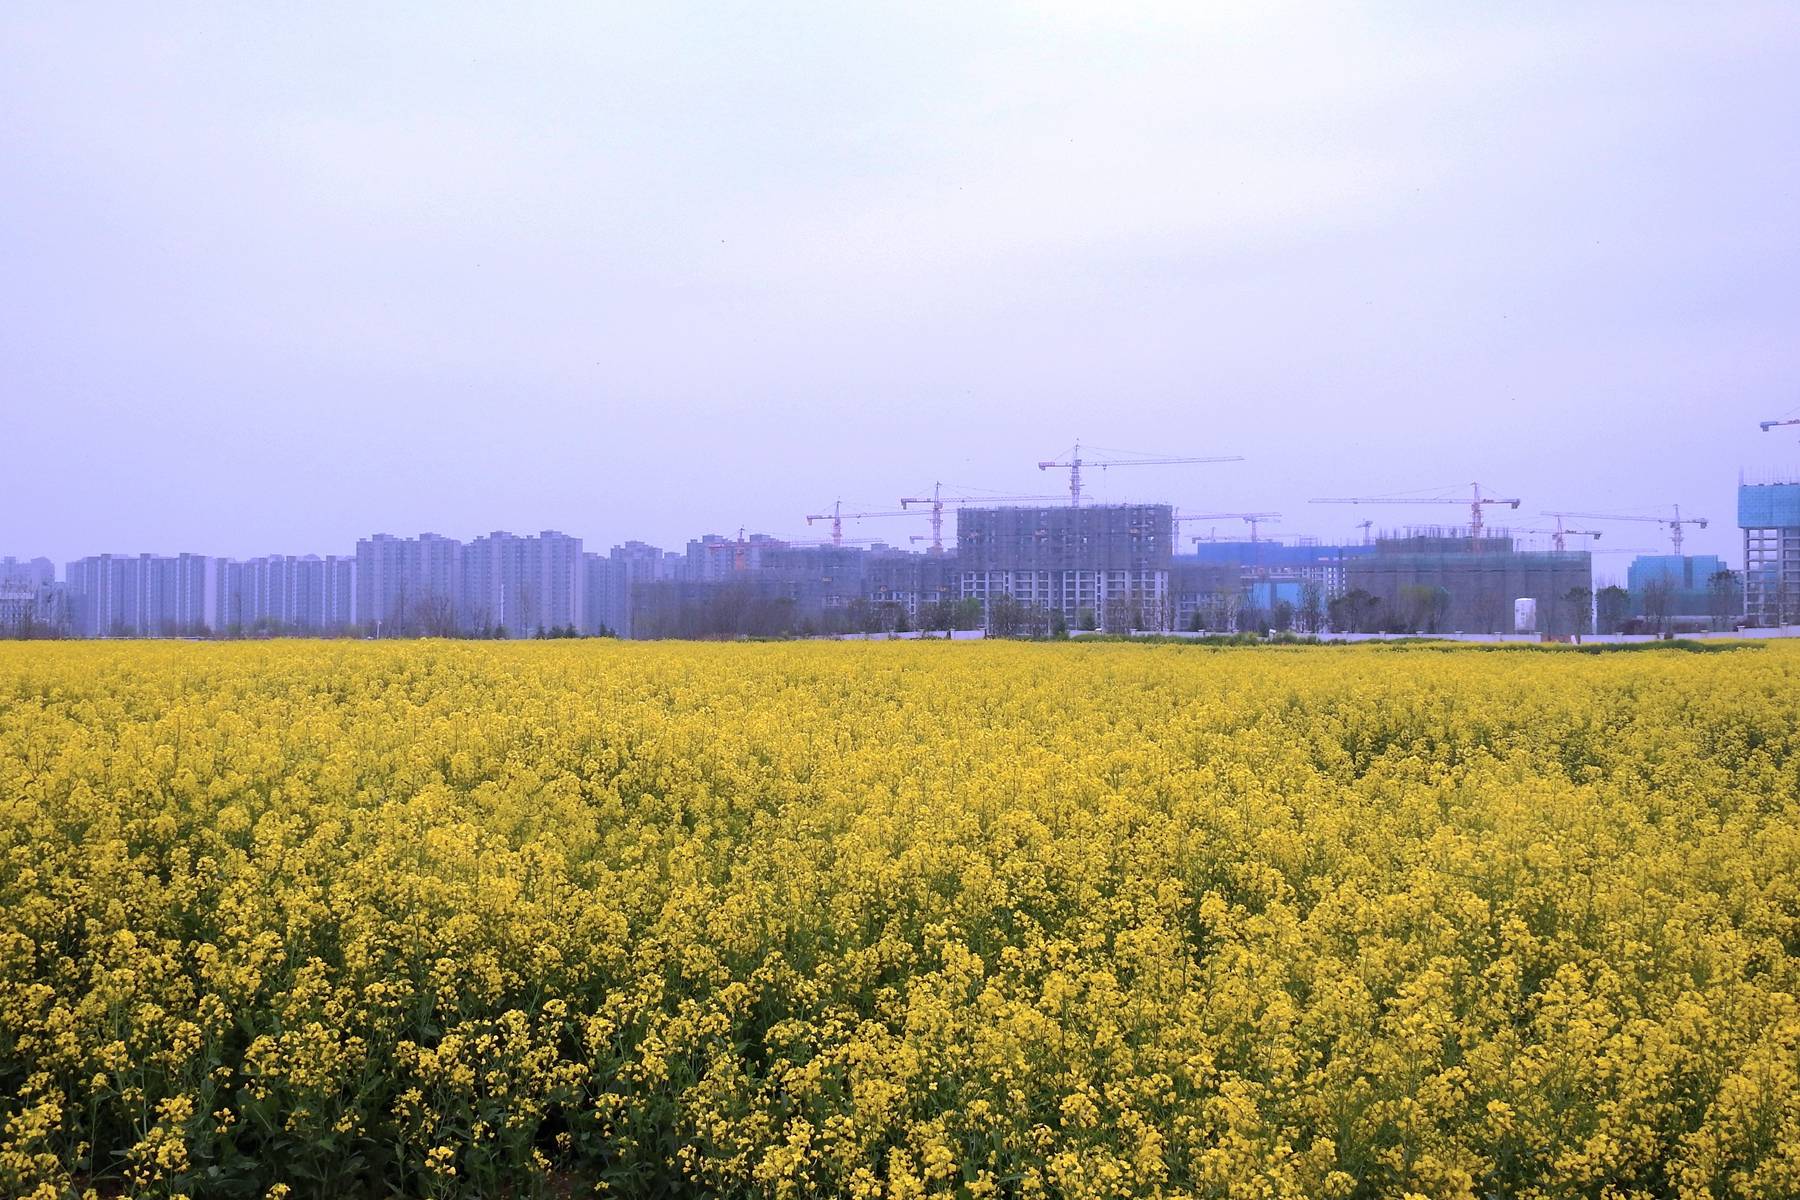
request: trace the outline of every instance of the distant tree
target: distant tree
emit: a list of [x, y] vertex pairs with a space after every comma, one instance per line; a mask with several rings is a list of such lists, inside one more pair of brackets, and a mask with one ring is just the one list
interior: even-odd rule
[[1215, 590], [1208, 594], [1202, 608], [1203, 625], [1196, 627], [1223, 631], [1235, 630], [1240, 627], [1240, 612], [1243, 606], [1243, 594], [1237, 587], [1223, 587]]
[[1328, 606], [1330, 626], [1337, 632], [1366, 633], [1375, 631], [1381, 602], [1380, 598], [1361, 588], [1355, 588], [1332, 600]]
[[987, 631], [992, 635], [999, 637], [1020, 637], [1029, 635], [1031, 622], [1029, 606], [1007, 593], [989, 599]]
[[1427, 585], [1409, 585], [1401, 588], [1401, 604], [1403, 620], [1408, 627], [1407, 632], [1436, 633], [1441, 631], [1441, 625], [1450, 608], [1451, 599], [1448, 591], [1442, 587]]
[[1675, 590], [1672, 581], [1666, 577], [1659, 577], [1648, 582], [1643, 589], [1643, 600], [1644, 616], [1654, 632], [1660, 634], [1667, 631]]
[[1101, 617], [1102, 627], [1110, 633], [1127, 632], [1138, 627], [1136, 606], [1131, 597], [1124, 595], [1115, 595], [1105, 599], [1101, 606]]
[[1615, 634], [1621, 631], [1630, 616], [1631, 604], [1630, 592], [1614, 584], [1599, 590], [1596, 596], [1598, 615], [1598, 632], [1605, 634]]
[[454, 605], [449, 597], [435, 594], [427, 594], [414, 601], [407, 623], [407, 631], [418, 636], [448, 638], [457, 636], [460, 631]]
[[1285, 633], [1291, 630], [1294, 626], [1297, 610], [1294, 604], [1286, 600], [1279, 600], [1274, 606], [1270, 615], [1270, 621], [1272, 628], [1276, 631]]
[[1727, 569], [1722, 569], [1711, 576], [1708, 583], [1708, 596], [1709, 612], [1715, 629], [1722, 630], [1730, 628], [1735, 618], [1743, 613], [1743, 595], [1741, 578], [1738, 573]]
[[1303, 631], [1310, 635], [1315, 635], [1321, 631], [1324, 620], [1323, 588], [1318, 581], [1309, 579], [1302, 582], [1301, 599], [1298, 614], [1300, 625]]
[[1550, 633], [1559, 636], [1568, 634], [1578, 639], [1591, 631], [1591, 614], [1593, 594], [1588, 587], [1576, 586], [1569, 589], [1559, 598], [1554, 598], [1551, 607], [1552, 618]]

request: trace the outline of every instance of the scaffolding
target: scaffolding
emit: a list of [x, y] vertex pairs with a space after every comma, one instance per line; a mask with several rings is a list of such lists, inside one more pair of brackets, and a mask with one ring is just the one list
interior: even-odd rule
[[1744, 538], [1744, 614], [1751, 624], [1777, 627], [1791, 623], [1800, 615], [1800, 482], [1740, 484], [1738, 498], [1738, 522]]
[[1511, 536], [1489, 529], [1476, 541], [1472, 530], [1433, 528], [1377, 540], [1374, 554], [1346, 561], [1346, 588], [1361, 591], [1379, 600], [1376, 619], [1385, 627], [1412, 632], [1500, 633], [1513, 630], [1516, 600], [1532, 598], [1548, 634], [1581, 632], [1593, 578], [1589, 551], [1520, 551]]
[[1171, 620], [1170, 575], [1174, 537], [1173, 507], [1165, 504], [1136, 505], [966, 508], [958, 510], [958, 563], [961, 597], [977, 599], [991, 615], [993, 602], [1004, 597], [1033, 609], [1059, 614], [1072, 627], [1092, 626], [1112, 630], [1168, 628]]

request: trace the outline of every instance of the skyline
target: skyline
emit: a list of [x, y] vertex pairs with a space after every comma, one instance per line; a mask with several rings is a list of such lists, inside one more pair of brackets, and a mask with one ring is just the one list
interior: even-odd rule
[[2, 552], [67, 560], [96, 552], [323, 553], [372, 532], [568, 529], [599, 545], [749, 529], [794, 536], [831, 500], [884, 508], [939, 481], [1011, 494], [1061, 491], [1035, 464], [1076, 440], [1169, 455], [1243, 454], [1244, 464], [1093, 477], [1097, 498], [1287, 513], [1281, 532], [1348, 539], [1364, 512], [1310, 508], [1306, 498], [1482, 485], [1538, 509], [1625, 511], [1678, 504], [1713, 521], [1688, 548], [1741, 561], [1731, 497], [1739, 476], [1800, 471], [1800, 438], [1755, 423], [1800, 411], [1800, 155], [1786, 126], [1800, 102], [1800, 29], [1782, 4], [1621, 6], [1523, 14], [1443, 5], [1371, 16], [1278, 6], [1250, 12], [1150, 6], [1112, 13], [924, 5], [899, 13], [681, 7], [642, 13], [550, 9], [503, 17], [448, 7], [430, 24], [403, 13], [13, 9], [0, 16], [0, 96], [27, 118], [0, 129], [10, 185], [0, 191], [0, 347], [11, 498], [0, 521]]
[[[1218, 511], [1201, 514], [1173, 505], [1178, 518], [1175, 553], [1192, 555], [1196, 541], [1347, 545], [1419, 532], [1470, 532], [1469, 494], [1440, 488], [1348, 499], [1311, 497], [1301, 502], [1307, 509], [1355, 517], [1335, 536], [1296, 530], [1293, 511]], [[1555, 527], [1567, 524], [1570, 550], [1643, 557], [1673, 554], [1674, 539], [1670, 507], [1600, 514], [1587, 511], [1554, 513], [1533, 511], [1523, 497], [1515, 511], [1506, 500], [1490, 499], [1483, 526], [1493, 535], [1511, 537], [1523, 548], [1550, 549]], [[616, 550], [627, 545], [645, 545], [676, 554], [708, 539], [767, 538], [798, 546], [831, 544], [833, 502], [794, 529], [701, 529], [662, 542], [630, 534], [594, 539], [564, 523], [509, 529], [496, 526], [474, 531], [437, 527], [364, 529], [351, 544], [372, 538], [435, 536], [465, 544], [492, 535], [535, 537], [540, 533], [574, 537], [585, 545]], [[869, 524], [860, 519], [861, 506], [841, 503], [844, 547], [877, 546], [921, 554], [929, 549], [930, 505], [916, 500], [898, 509], [894, 500]], [[0, 546], [19, 560], [48, 559], [61, 571], [69, 562], [90, 557], [190, 554], [235, 562], [266, 557], [329, 557], [346, 553], [345, 547], [266, 547], [243, 554], [225, 553], [187, 541], [176, 546], [92, 548], [67, 556]], [[1744, 549], [1735, 495], [1725, 519], [1681, 505], [1683, 554], [1714, 555], [1738, 570], [1743, 564]], [[956, 550], [954, 510], [965, 507], [1068, 508], [1046, 488], [1041, 498], [996, 493], [990, 502], [953, 503], [947, 488], [944, 503], [946, 552]], [[1081, 507], [1170, 503], [1131, 495], [1110, 498], [1101, 482], [1115, 473], [1091, 460], [1083, 474]], [[1786, 473], [1776, 468], [1761, 479], [1745, 475], [1743, 482], [1800, 482], [1800, 469]], [[1736, 539], [1717, 551], [1704, 546], [1723, 532]], [[1429, 501], [1442, 518], [1418, 510], [1419, 501]], [[1596, 579], [1615, 574], [1597, 562]], [[1110, 467], [1141, 464], [1114, 458]], [[1596, 524], [1611, 539], [1591, 535]], [[1481, 495], [1494, 498], [1497, 489], [1484, 488]], [[1067, 485], [1066, 463], [1058, 473]]]

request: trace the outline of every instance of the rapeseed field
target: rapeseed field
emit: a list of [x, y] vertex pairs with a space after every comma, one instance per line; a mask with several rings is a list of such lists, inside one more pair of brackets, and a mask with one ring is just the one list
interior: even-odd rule
[[0, 645], [0, 1196], [279, 1196], [1234, 1197], [1769, 1197], [1800, 1196], [1800, 649], [1777, 645], [1712, 654], [964, 644], [275, 643]]

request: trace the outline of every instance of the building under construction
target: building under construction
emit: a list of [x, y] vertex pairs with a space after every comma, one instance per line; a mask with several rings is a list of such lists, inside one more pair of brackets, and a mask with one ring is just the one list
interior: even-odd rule
[[863, 595], [871, 604], [896, 606], [905, 613], [909, 623], [916, 623], [929, 607], [958, 599], [959, 583], [955, 556], [938, 553], [921, 554], [890, 548], [879, 548], [868, 552], [863, 563]]
[[1365, 631], [1498, 633], [1515, 631], [1515, 601], [1525, 598], [1535, 601], [1538, 632], [1568, 635], [1586, 630], [1592, 574], [1589, 551], [1528, 551], [1518, 549], [1511, 535], [1487, 530], [1477, 540], [1466, 530], [1425, 530], [1376, 540], [1374, 553], [1345, 561], [1345, 583], [1350, 595], [1360, 591], [1375, 600], [1359, 618]]
[[1172, 577], [1175, 629], [1235, 629], [1240, 613], [1274, 609], [1283, 602], [1300, 609], [1310, 593], [1321, 609], [1344, 593], [1347, 562], [1374, 553], [1374, 545], [1332, 545], [1305, 538], [1290, 545], [1275, 541], [1212, 540], [1196, 539], [1192, 553], [1175, 556]]
[[1765, 626], [1786, 625], [1800, 618], [1800, 482], [1741, 484], [1738, 493], [1738, 524], [1744, 537], [1744, 614], [1749, 623]]
[[1174, 532], [1173, 509], [1165, 504], [1132, 505], [962, 508], [957, 513], [959, 591], [962, 598], [979, 600], [991, 618], [996, 600], [1006, 596], [1019, 605], [1060, 616], [1069, 627], [1113, 630], [1169, 628], [1172, 617], [1170, 578]]

